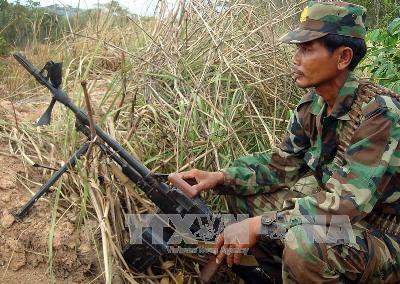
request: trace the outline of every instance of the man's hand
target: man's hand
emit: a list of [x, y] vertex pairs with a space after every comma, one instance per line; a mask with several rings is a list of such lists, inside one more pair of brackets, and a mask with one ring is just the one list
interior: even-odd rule
[[218, 254], [216, 260], [217, 263], [221, 263], [226, 255], [227, 258], [227, 263], [230, 268], [234, 262], [237, 265], [239, 265], [241, 256], [243, 254], [250, 248], [256, 244], [260, 237], [261, 220], [261, 216], [256, 216], [258, 217], [249, 218], [237, 223], [232, 224], [226, 227], [222, 233], [218, 236], [215, 248]]
[[[192, 170], [178, 173], [176, 174], [182, 179], [187, 180], [191, 179], [196, 181], [196, 184], [191, 187], [196, 190], [198, 193], [204, 190], [208, 190], [213, 188], [224, 183], [224, 177], [222, 172], [209, 172], [196, 169]], [[168, 181], [172, 182], [171, 180]]]

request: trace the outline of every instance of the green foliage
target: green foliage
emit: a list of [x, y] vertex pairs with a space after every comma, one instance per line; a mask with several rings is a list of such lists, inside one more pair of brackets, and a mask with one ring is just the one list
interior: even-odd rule
[[0, 56], [4, 56], [8, 54], [9, 52], [9, 46], [7, 42], [4, 38], [0, 36]]
[[353, 0], [351, 1], [347, 1], [352, 3], [364, 6], [367, 10], [367, 14], [366, 25], [371, 29], [388, 27], [386, 26], [395, 18], [400, 16], [400, 5], [399, 0]]
[[[111, 16], [115, 16], [112, 25], [117, 26], [124, 26], [128, 21], [127, 16], [133, 17], [126, 9], [120, 6], [118, 2], [114, 1], [99, 6], [99, 9], [80, 10], [70, 7], [65, 8], [58, 5], [53, 5], [46, 7], [40, 7], [39, 2], [32, 0], [28, 0], [26, 5], [21, 5], [18, 0], [16, 3], [8, 3], [7, 0], [0, 0], [0, 35], [8, 44], [8, 46], [14, 46], [23, 47], [30, 43], [34, 43], [38, 42], [42, 43], [51, 42], [62, 38], [71, 32], [71, 28], [78, 31], [80, 27], [84, 27], [89, 22], [99, 17], [99, 14], [105, 11]], [[69, 24], [66, 15], [67, 13], [69, 18]]]
[[1, 9], [0, 14], [0, 27], [4, 27], [0, 31], [2, 37], [11, 45], [22, 46], [34, 40], [43, 41], [57, 38], [64, 25], [60, 25], [59, 18], [56, 14], [50, 13], [45, 9], [38, 7], [39, 2], [29, 1], [26, 7], [17, 2], [16, 4], [9, 3], [5, 0], [1, 0], [0, 5]]
[[371, 73], [371, 78], [378, 82], [380, 84], [388, 87], [397, 93], [400, 93], [400, 18], [396, 18], [389, 24], [387, 28], [376, 29], [368, 33], [366, 39], [369, 45], [369, 49], [365, 63], [364, 68]]

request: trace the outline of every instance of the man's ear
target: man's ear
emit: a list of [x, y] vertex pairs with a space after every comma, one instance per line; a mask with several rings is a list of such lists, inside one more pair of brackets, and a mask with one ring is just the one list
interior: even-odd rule
[[353, 56], [353, 50], [349, 47], [339, 47], [337, 51], [338, 51], [338, 67], [337, 65], [338, 70], [343, 70], [347, 68], [350, 64], [352, 60]]

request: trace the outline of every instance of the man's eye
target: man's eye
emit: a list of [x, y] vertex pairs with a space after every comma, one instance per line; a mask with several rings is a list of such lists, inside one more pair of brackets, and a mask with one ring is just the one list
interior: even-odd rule
[[299, 51], [304, 53], [305, 52], [307, 51], [307, 48], [305, 47], [299, 47]]

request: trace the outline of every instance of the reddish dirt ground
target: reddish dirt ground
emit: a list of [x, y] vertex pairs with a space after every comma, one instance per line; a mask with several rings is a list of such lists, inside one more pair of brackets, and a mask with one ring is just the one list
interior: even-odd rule
[[[0, 283], [46, 283], [51, 281], [49, 270], [48, 245], [48, 238], [52, 209], [49, 201], [52, 193], [41, 199], [33, 206], [22, 223], [15, 220], [10, 212], [21, 207], [33, 195], [27, 190], [36, 191], [45, 180], [42, 169], [32, 168], [16, 151], [16, 143], [7, 138], [8, 133], [1, 133], [0, 140]], [[95, 231], [98, 225], [94, 222], [87, 222], [78, 231], [76, 227], [76, 214], [71, 210], [65, 214], [58, 213], [57, 222], [52, 249], [54, 253], [53, 262], [54, 279], [58, 283], [89, 283], [100, 274], [99, 263], [96, 254], [92, 249], [91, 232]], [[47, 106], [43, 103], [14, 103], [15, 109], [15, 116], [12, 107], [11, 102], [0, 98], [0, 119], [14, 123], [16, 117], [19, 125], [32, 122], [39, 117], [41, 113]]]

